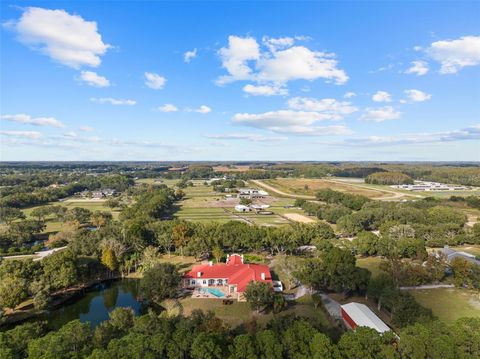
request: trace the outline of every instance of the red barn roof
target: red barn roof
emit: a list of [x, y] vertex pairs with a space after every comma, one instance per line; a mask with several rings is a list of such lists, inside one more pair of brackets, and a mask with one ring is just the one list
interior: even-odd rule
[[267, 265], [251, 264], [243, 264], [243, 257], [237, 254], [232, 254], [227, 259], [227, 263], [208, 264], [196, 265], [192, 267], [192, 270], [185, 274], [184, 278], [199, 279], [227, 279], [229, 285], [237, 285], [237, 292], [244, 292], [249, 282], [254, 281], [271, 283], [272, 281], [270, 270]]

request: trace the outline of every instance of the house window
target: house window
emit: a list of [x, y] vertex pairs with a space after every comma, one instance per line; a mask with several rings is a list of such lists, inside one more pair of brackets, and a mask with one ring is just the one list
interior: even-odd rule
[[203, 284], [207, 284], [206, 280], [203, 280]]
[[191, 280], [191, 285], [195, 285], [196, 284], [195, 280]]

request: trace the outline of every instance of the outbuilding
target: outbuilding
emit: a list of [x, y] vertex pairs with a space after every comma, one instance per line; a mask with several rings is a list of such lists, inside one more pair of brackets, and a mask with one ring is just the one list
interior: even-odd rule
[[365, 305], [360, 303], [353, 302], [347, 304], [341, 305], [341, 312], [342, 318], [346, 326], [351, 329], [355, 329], [357, 327], [368, 327], [373, 329], [380, 333], [383, 333], [391, 330], [376, 314]]
[[250, 207], [243, 205], [236, 205], [235, 208], [236, 211], [239, 212], [248, 212], [250, 211]]

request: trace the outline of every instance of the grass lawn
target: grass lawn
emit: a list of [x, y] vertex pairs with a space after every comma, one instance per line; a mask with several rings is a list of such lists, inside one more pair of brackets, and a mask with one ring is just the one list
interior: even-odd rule
[[357, 257], [356, 264], [358, 267], [367, 269], [371, 272], [373, 277], [375, 277], [382, 273], [384, 273], [380, 268], [380, 264], [385, 261], [385, 259], [378, 257]]
[[415, 290], [409, 291], [421, 305], [431, 309], [438, 318], [446, 322], [452, 322], [459, 318], [466, 317], [475, 317], [480, 318], [480, 298], [479, 294], [465, 289], [453, 288], [438, 288], [436, 289]]
[[451, 248], [458, 251], [463, 251], [470, 254], [480, 257], [480, 245], [463, 245], [465, 246], [451, 247]]
[[253, 319], [256, 319], [259, 325], [264, 326], [271, 320], [278, 316], [283, 316], [291, 314], [308, 318], [318, 323], [327, 331], [332, 329], [332, 326], [323, 310], [314, 308], [312, 300], [310, 296], [306, 296], [293, 303], [291, 303], [287, 309], [277, 314], [272, 313], [258, 314], [253, 310], [251, 310], [250, 305], [246, 302], [239, 302], [235, 301], [230, 305], [223, 305], [222, 300], [216, 299], [201, 299], [188, 297], [180, 300], [183, 310], [183, 315], [189, 316], [194, 309], [200, 309], [204, 311], [213, 311], [218, 317], [234, 327], [240, 325]]
[[[114, 219], [118, 218], [120, 212], [105, 206], [105, 200], [91, 200], [79, 199], [72, 197], [61, 201], [51, 202], [43, 205], [27, 208], [22, 210], [27, 218], [28, 219], [33, 218], [30, 213], [35, 209], [43, 206], [52, 205], [59, 205], [71, 209], [76, 207], [83, 208], [87, 209], [93, 212], [97, 211], [101, 211], [110, 212]], [[64, 222], [57, 221], [50, 217], [46, 217], [46, 227], [43, 233], [57, 232], [61, 230]]]

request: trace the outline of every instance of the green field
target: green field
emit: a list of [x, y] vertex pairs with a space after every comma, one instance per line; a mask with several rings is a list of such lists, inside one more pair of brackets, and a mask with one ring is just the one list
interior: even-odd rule
[[305, 215], [303, 210], [291, 208], [286, 209], [284, 206], [293, 204], [293, 199], [278, 199], [273, 197], [271, 207], [267, 209], [275, 213], [268, 215], [263, 215], [252, 212], [239, 213], [235, 211], [234, 207], [239, 201], [235, 199], [225, 201], [224, 194], [213, 191], [212, 187], [204, 185], [204, 181], [199, 180], [197, 181], [191, 181], [195, 184], [182, 189], [185, 193], [185, 197], [178, 203], [179, 209], [175, 214], [175, 218], [192, 221], [205, 222], [212, 221], [222, 223], [235, 220], [257, 225], [270, 226], [286, 225], [294, 222], [282, 216], [286, 213], [297, 213]]
[[380, 268], [380, 264], [385, 261], [385, 259], [378, 257], [360, 257], [356, 259], [356, 264], [358, 267], [367, 269], [371, 272], [373, 277], [375, 277], [382, 273], [384, 273]]
[[[71, 209], [76, 207], [83, 208], [87, 209], [93, 212], [98, 211], [104, 211], [112, 213], [113, 218], [117, 218], [120, 212], [111, 209], [104, 204], [106, 200], [89, 200], [79, 199], [72, 197], [62, 201], [52, 202], [41, 206], [37, 206], [24, 209], [23, 211], [27, 218], [31, 218], [31, 212], [36, 208], [48, 205], [59, 205]], [[63, 223], [52, 219], [47, 217], [46, 220], [46, 227], [44, 233], [56, 232], [61, 230]]]
[[459, 318], [466, 317], [475, 317], [480, 318], [480, 298], [479, 294], [465, 289], [451, 288], [439, 288], [435, 289], [413, 290], [410, 292], [421, 305], [431, 309], [434, 315], [446, 322], [452, 322]]

